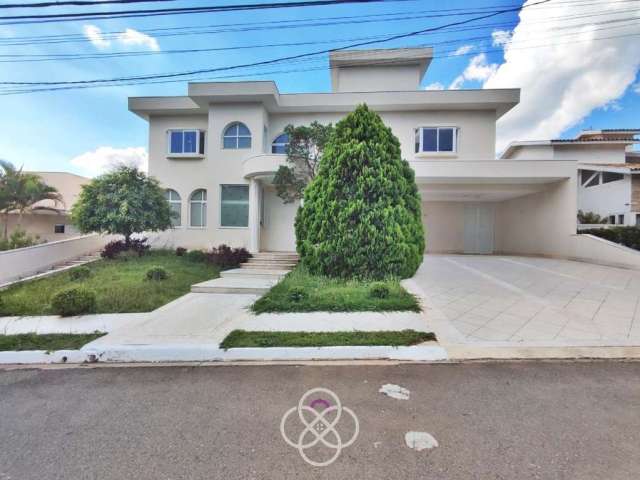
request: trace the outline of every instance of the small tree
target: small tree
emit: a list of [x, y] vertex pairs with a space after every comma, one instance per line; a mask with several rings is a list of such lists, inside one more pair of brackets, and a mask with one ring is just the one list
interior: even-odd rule
[[578, 223], [581, 224], [604, 224], [608, 223], [608, 219], [602, 217], [598, 214], [590, 211], [586, 212], [579, 210], [577, 215]]
[[10, 211], [17, 211], [19, 215], [18, 225], [21, 224], [23, 214], [36, 203], [43, 200], [51, 200], [55, 203], [62, 203], [62, 198], [57, 189], [46, 184], [41, 177], [36, 174], [25, 172], [20, 168], [16, 168], [12, 163], [0, 159], [0, 212], [2, 212], [4, 217], [4, 238], [7, 239], [8, 227], [8, 216]]
[[83, 186], [78, 200], [72, 208], [72, 220], [81, 232], [86, 233], [97, 231], [112, 234], [120, 234], [124, 236], [126, 245], [130, 245], [131, 234], [147, 231], [162, 231], [170, 227], [172, 212], [163, 190], [156, 179], [147, 176], [136, 168], [128, 166], [121, 166], [111, 172], [102, 175]]
[[421, 213], [421, 202], [412, 167], [401, 158], [400, 143], [378, 115], [365, 105], [360, 105], [336, 125], [334, 133], [326, 146], [318, 174], [304, 191], [304, 204], [299, 208], [295, 224], [298, 250], [302, 261], [312, 273], [347, 278], [351, 277], [362, 278], [408, 277], [414, 274], [421, 262], [425, 244]]
[[308, 126], [299, 126], [287, 125], [284, 132], [288, 137], [289, 143], [286, 150], [288, 165], [280, 166], [273, 180], [277, 194], [285, 203], [290, 203], [302, 198], [304, 189], [315, 176], [326, 144], [333, 130], [333, 124], [324, 125], [314, 121]]

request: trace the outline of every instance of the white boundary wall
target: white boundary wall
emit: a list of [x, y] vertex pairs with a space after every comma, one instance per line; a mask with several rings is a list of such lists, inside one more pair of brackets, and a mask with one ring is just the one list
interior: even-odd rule
[[577, 234], [572, 237], [573, 239], [572, 251], [569, 252], [569, 258], [601, 264], [626, 268], [640, 269], [640, 252], [625, 246], [588, 234]]
[[96, 251], [102, 248], [112, 238], [108, 236], [103, 236], [96, 234], [90, 234], [69, 239], [45, 243], [28, 247], [0, 252], [0, 284], [2, 284], [44, 271], [53, 266]]

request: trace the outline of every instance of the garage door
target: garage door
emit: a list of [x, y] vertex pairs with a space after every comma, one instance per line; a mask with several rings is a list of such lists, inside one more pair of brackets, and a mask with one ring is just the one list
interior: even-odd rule
[[494, 247], [494, 209], [493, 205], [480, 205], [465, 205], [464, 212], [464, 253], [473, 254], [489, 254], [493, 253]]

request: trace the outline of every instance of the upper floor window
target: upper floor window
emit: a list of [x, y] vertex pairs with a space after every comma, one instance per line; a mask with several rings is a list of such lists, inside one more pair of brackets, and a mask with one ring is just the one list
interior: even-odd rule
[[200, 189], [193, 192], [190, 197], [190, 227], [206, 227], [206, 213], [207, 191], [203, 189]]
[[272, 153], [277, 154], [287, 154], [287, 149], [289, 145], [289, 139], [288, 134], [284, 133], [274, 139], [272, 143]]
[[415, 153], [453, 153], [457, 151], [457, 127], [422, 127], [415, 130]]
[[198, 130], [169, 130], [168, 135], [168, 153], [181, 155], [188, 154], [204, 154], [204, 148], [205, 132]]
[[602, 172], [590, 170], [580, 170], [580, 175], [581, 183], [582, 187], [590, 187], [622, 180], [624, 179], [624, 175], [620, 173], [612, 172]]
[[165, 192], [165, 197], [169, 203], [171, 208], [172, 214], [171, 223], [173, 227], [181, 226], [181, 197], [176, 191], [168, 188]]
[[223, 137], [223, 148], [228, 149], [238, 149], [251, 148], [251, 131], [242, 123], [238, 122], [234, 122], [225, 129]]

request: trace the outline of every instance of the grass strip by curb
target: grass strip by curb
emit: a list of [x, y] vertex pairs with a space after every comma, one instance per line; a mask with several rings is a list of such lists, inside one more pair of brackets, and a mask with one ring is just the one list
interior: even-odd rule
[[221, 342], [220, 347], [224, 349], [235, 348], [305, 347], [336, 346], [409, 346], [436, 339], [435, 334], [430, 332], [420, 332], [413, 330], [391, 331], [358, 331], [322, 332], [252, 331], [234, 330]]
[[10, 335], [0, 335], [0, 351], [16, 351], [39, 350], [53, 351], [58, 350], [75, 350], [80, 348], [86, 344], [106, 334], [103, 332], [96, 332], [91, 334], [37, 334], [33, 333]]

